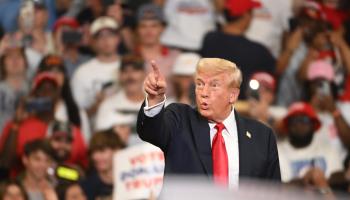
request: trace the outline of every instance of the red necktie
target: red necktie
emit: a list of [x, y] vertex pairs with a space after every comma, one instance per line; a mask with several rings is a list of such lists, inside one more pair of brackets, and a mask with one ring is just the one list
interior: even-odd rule
[[226, 127], [221, 123], [217, 123], [215, 127], [217, 130], [217, 132], [213, 139], [212, 148], [213, 169], [214, 182], [220, 185], [227, 186], [228, 184], [228, 159], [224, 139], [222, 135], [222, 130]]

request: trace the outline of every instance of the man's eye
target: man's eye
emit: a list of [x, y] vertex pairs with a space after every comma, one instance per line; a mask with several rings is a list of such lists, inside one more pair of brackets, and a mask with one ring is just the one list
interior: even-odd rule
[[197, 82], [196, 85], [198, 87], [202, 87], [203, 85], [203, 83], [199, 82]]
[[219, 84], [217, 83], [212, 83], [211, 86], [212, 87], [214, 88], [219, 87]]

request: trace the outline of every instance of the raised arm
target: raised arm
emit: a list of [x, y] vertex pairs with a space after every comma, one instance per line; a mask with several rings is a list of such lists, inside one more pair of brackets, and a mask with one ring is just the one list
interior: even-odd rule
[[164, 105], [166, 88], [166, 84], [164, 76], [160, 72], [158, 67], [155, 62], [151, 62], [152, 67], [152, 71], [148, 74], [144, 82], [144, 89], [147, 94], [145, 101], [141, 107], [138, 115], [137, 124], [137, 132], [142, 140], [149, 142], [159, 147], [164, 151], [166, 151], [166, 147], [170, 137], [172, 127], [176, 126], [176, 122], [174, 122], [175, 116], [176, 114], [170, 110], [165, 110]]

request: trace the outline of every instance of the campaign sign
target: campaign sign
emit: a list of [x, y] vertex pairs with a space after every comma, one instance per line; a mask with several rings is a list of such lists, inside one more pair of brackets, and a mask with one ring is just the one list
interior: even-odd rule
[[117, 152], [114, 157], [114, 181], [115, 185], [113, 194], [114, 200], [143, 199], [148, 199], [152, 196], [153, 197], [158, 197], [161, 190], [163, 181], [164, 163], [164, 156], [162, 151], [157, 147], [148, 143], [144, 143], [142, 144], [133, 146], [126, 149]]

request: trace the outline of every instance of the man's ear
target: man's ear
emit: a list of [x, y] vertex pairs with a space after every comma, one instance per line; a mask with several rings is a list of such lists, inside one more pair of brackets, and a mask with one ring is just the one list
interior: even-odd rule
[[235, 88], [231, 89], [231, 91], [229, 101], [230, 104], [234, 104], [238, 99], [238, 97], [240, 93], [240, 89], [236, 88]]

